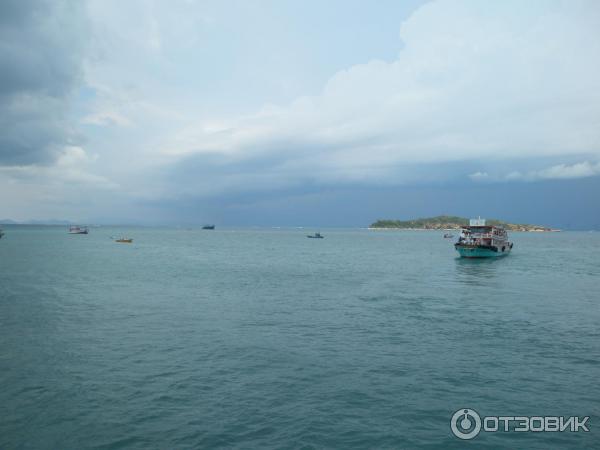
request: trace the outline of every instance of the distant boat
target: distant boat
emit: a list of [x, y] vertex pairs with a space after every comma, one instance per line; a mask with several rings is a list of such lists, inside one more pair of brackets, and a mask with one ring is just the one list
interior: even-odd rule
[[133, 239], [131, 238], [118, 238], [120, 239], [116, 239], [115, 242], [120, 243], [132, 243], [133, 241]]
[[215, 225], [211, 225], [213, 224], [209, 225], [205, 225], [201, 228], [204, 230], [213, 230], [215, 229]]
[[464, 226], [458, 241], [454, 245], [456, 250], [461, 257], [470, 258], [483, 258], [503, 256], [509, 254], [513, 247], [513, 243], [509, 242], [506, 230], [501, 226], [492, 226], [486, 225], [485, 219], [477, 218], [479, 219], [471, 219], [469, 226]]
[[0, 240], [4, 235], [5, 234], [2, 229], [0, 229]]
[[446, 233], [442, 236], [445, 238], [453, 238], [454, 236], [454, 235], [450, 233]]
[[88, 227], [76, 226], [70, 226], [69, 229], [69, 234], [89, 234]]
[[323, 239], [325, 237], [323, 236], [318, 232], [317, 232], [313, 235], [307, 235], [307, 239], [308, 238]]

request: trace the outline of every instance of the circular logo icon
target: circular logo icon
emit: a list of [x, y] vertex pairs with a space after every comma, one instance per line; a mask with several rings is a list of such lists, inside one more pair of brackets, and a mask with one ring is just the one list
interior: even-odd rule
[[472, 409], [466, 408], [462, 408], [454, 413], [451, 419], [451, 429], [454, 435], [459, 438], [465, 440], [473, 439], [475, 437], [479, 434], [481, 427], [481, 419], [478, 413]]

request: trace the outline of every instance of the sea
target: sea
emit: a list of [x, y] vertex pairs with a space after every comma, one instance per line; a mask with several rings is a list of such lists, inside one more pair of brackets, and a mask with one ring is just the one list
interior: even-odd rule
[[[377, 231], [362, 229], [273, 229], [93, 227], [88, 235], [69, 235], [63, 226], [3, 226], [6, 235], [0, 241], [0, 449], [406, 449], [600, 448], [600, 232], [510, 233], [515, 248], [509, 256], [492, 260], [462, 260], [440, 231]], [[452, 415], [466, 409], [472, 419], [462, 431], [474, 429], [480, 417], [480, 432], [471, 439], [459, 439], [451, 429]], [[544, 417], [575, 418], [585, 426], [572, 431], [539, 430]], [[535, 432], [493, 427], [497, 417], [523, 417]], [[133, 237], [133, 244], [115, 243], [119, 236]], [[307, 239], [306, 235], [320, 230], [325, 239]]]

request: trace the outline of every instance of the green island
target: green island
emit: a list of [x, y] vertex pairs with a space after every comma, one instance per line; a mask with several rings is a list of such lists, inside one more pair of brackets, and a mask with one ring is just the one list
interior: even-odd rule
[[[378, 220], [369, 226], [370, 229], [394, 229], [417, 230], [444, 230], [459, 229], [469, 224], [469, 219], [456, 216], [441, 215], [433, 217], [402, 221], [403, 220], [388, 220], [384, 219]], [[502, 226], [508, 230], [513, 231], [540, 232], [561, 231], [544, 226], [528, 224], [515, 224], [495, 219], [486, 219], [486, 225]]]

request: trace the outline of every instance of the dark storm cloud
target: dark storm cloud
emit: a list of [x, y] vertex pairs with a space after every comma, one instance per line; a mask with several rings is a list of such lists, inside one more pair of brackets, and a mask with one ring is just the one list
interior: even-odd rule
[[71, 142], [72, 134], [67, 118], [69, 98], [81, 79], [83, 49], [85, 45], [85, 17], [82, 2], [63, 0], [50, 1], [40, 0], [2, 0], [0, 4], [0, 165], [43, 163], [50, 161], [60, 147]]

